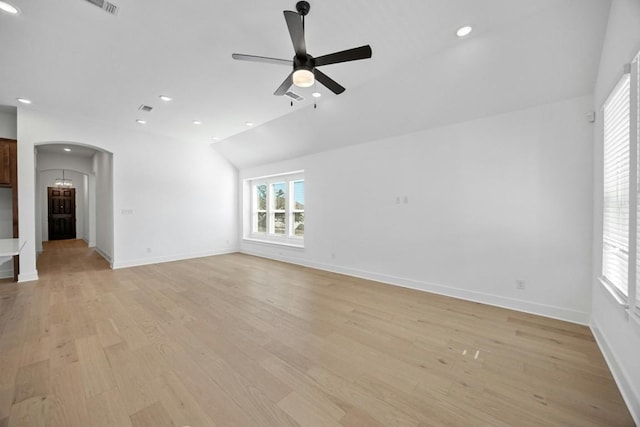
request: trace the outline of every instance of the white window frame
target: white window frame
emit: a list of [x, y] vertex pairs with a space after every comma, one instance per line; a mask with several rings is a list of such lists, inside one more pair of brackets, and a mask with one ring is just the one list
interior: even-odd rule
[[[290, 173], [247, 179], [246, 181], [250, 194], [249, 211], [250, 219], [248, 223], [249, 230], [244, 233], [246, 239], [297, 247], [304, 247], [304, 236], [296, 236], [293, 226], [293, 222], [296, 212], [304, 212], [304, 209], [300, 210], [295, 210], [294, 197], [294, 182], [305, 182], [303, 170]], [[285, 209], [276, 209], [276, 201], [273, 189], [274, 185], [284, 183], [286, 189], [285, 202]], [[284, 235], [275, 233], [275, 213], [284, 213], [286, 226]], [[267, 190], [266, 211], [260, 210], [259, 206], [257, 188], [261, 185], [265, 185]], [[266, 231], [262, 232], [258, 231], [258, 212], [266, 212]]]

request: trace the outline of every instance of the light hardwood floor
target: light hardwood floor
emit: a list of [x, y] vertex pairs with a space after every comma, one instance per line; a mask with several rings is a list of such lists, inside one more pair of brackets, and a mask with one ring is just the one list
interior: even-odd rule
[[78, 241], [48, 243], [38, 261], [39, 281], [19, 285], [0, 281], [0, 426], [11, 426], [311, 426], [630, 426], [634, 424], [590, 332], [586, 327], [522, 313], [237, 254], [111, 271], [98, 255]]

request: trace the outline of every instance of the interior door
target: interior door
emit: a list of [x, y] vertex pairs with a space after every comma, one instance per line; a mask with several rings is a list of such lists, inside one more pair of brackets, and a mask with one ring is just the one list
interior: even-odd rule
[[66, 188], [48, 187], [48, 220], [49, 240], [76, 239], [76, 215], [75, 192], [75, 188]]

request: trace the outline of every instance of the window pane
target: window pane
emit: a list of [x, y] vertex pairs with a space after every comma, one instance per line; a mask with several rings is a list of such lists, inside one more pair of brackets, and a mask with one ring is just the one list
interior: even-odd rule
[[285, 213], [275, 213], [274, 216], [274, 233], [277, 234], [285, 234], [286, 232], [286, 223], [285, 219], [286, 215]]
[[[632, 124], [635, 120], [635, 129], [631, 129], [635, 134], [635, 142], [637, 150], [637, 156], [636, 161], [638, 166], [640, 166], [640, 139], [640, 54], [639, 54], [632, 65], [633, 69], [632, 76], [635, 81], [635, 94], [632, 94], [632, 101], [636, 106], [636, 112], [635, 117], [632, 117]], [[640, 249], [640, 227], [636, 227], [636, 245], [637, 243], [636, 256], [636, 308], [640, 308]], [[637, 214], [640, 214], [640, 194], [637, 201]], [[640, 173], [637, 173], [637, 183], [640, 184], [640, 177]], [[636, 187], [640, 193], [640, 185]]]
[[267, 231], [267, 227], [266, 222], [267, 214], [264, 212], [259, 212], [257, 215], [258, 220], [257, 223], [257, 231], [260, 232], [264, 233]]
[[630, 114], [630, 83], [628, 73], [621, 80], [604, 106], [604, 185], [603, 238], [603, 276], [623, 294], [628, 295], [629, 208], [630, 152], [629, 118]]
[[256, 185], [257, 201], [257, 209], [260, 210], [266, 210], [267, 204], [267, 186], [265, 185], [258, 185], [257, 187]]
[[300, 237], [304, 236], [304, 212], [294, 213], [294, 235]]
[[296, 181], [298, 182], [294, 182], [294, 205], [293, 209], [296, 210], [304, 210], [304, 181]]
[[278, 183], [273, 185], [274, 205], [274, 209], [279, 210], [285, 210], [286, 187], [286, 183]]

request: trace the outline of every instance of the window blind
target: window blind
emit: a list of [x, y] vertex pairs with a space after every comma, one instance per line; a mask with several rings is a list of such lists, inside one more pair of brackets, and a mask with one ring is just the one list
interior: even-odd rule
[[[631, 99], [630, 112], [630, 144], [634, 144], [637, 149], [636, 154], [637, 175], [636, 179], [638, 192], [640, 193], [640, 164], [640, 54], [638, 54], [634, 60], [631, 67], [630, 84], [630, 95]], [[640, 250], [636, 250], [635, 292], [630, 291], [630, 297], [635, 297], [629, 303], [633, 303], [635, 298], [635, 309], [640, 308]], [[636, 226], [636, 248], [640, 248], [640, 227]], [[636, 201], [636, 215], [640, 220], [640, 194], [639, 193]]]
[[604, 106], [604, 201], [603, 224], [603, 277], [612, 285], [626, 296], [628, 295], [629, 232], [629, 197], [630, 163], [630, 75], [625, 73]]

